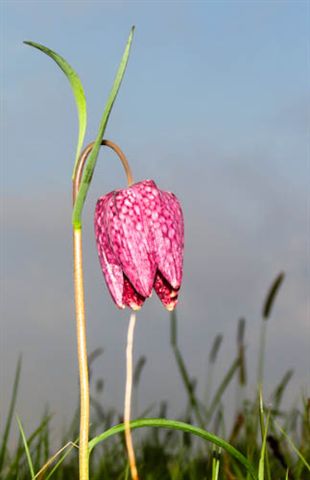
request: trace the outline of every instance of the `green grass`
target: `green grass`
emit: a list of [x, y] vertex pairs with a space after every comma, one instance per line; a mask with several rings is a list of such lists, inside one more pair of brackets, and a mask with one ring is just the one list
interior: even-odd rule
[[[236, 347], [237, 355], [231, 362], [221, 381], [217, 378], [218, 388], [213, 392], [211, 381], [216, 360], [220, 353], [221, 336], [216, 337], [210, 353], [207, 374], [208, 391], [205, 400], [198, 397], [197, 382], [190, 373], [177, 343], [177, 316], [171, 314], [171, 347], [175, 356], [177, 372], [183, 382], [187, 407], [184, 413], [173, 419], [166, 419], [166, 405], [163, 403], [155, 407], [156, 418], [138, 418], [132, 422], [133, 434], [140, 480], [222, 480], [281, 480], [310, 480], [310, 399], [301, 399], [299, 408], [285, 411], [282, 406], [283, 396], [293, 374], [293, 370], [288, 370], [271, 395], [271, 408], [267, 409], [263, 401], [262, 390], [258, 382], [257, 394], [252, 398], [244, 398], [244, 387], [247, 380], [246, 356], [244, 347], [245, 319], [239, 321]], [[63, 480], [78, 479], [78, 416], [76, 412], [66, 433], [59, 443], [59, 452], [51, 450], [50, 415], [46, 412], [36, 430], [27, 436], [27, 428], [22, 421], [15, 416], [15, 406], [21, 370], [21, 359], [18, 360], [12, 392], [11, 401], [0, 445], [0, 480], [52, 479]], [[121, 480], [130, 479], [123, 433], [124, 425], [119, 423], [123, 413], [110, 409], [100, 401], [101, 383], [92, 388], [95, 392], [91, 399], [92, 411], [90, 469], [92, 480]], [[266, 322], [283, 278], [283, 273], [273, 283], [267, 295], [263, 310], [262, 321], [264, 332], [260, 339], [260, 355], [258, 359], [259, 380], [263, 381], [264, 359], [266, 348]], [[243, 403], [235, 414], [230, 432], [225, 424], [224, 394], [233, 380], [237, 383]], [[8, 441], [14, 422], [19, 425], [20, 437], [15, 449], [8, 450]], [[137, 361], [133, 386], [137, 390], [143, 375], [143, 368], [147, 359], [142, 357]], [[99, 348], [90, 355], [90, 366], [102, 352]], [[139, 429], [144, 434], [136, 436], [135, 429]]]

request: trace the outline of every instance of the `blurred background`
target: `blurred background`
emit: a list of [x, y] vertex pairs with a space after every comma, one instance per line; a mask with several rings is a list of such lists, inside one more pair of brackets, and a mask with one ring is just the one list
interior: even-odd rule
[[[78, 389], [73, 294], [71, 236], [71, 178], [77, 135], [77, 114], [68, 82], [57, 66], [47, 57], [22, 43], [25, 39], [42, 43], [65, 57], [81, 76], [87, 96], [89, 120], [86, 142], [93, 141], [131, 25], [136, 25], [134, 43], [126, 75], [105, 135], [120, 145], [130, 160], [136, 181], [152, 177], [160, 188], [173, 191], [182, 202], [186, 226], [184, 278], [178, 309], [178, 341], [191, 375], [198, 379], [200, 392], [205, 389], [207, 358], [216, 333], [225, 335], [216, 366], [214, 385], [218, 384], [236, 356], [236, 330], [239, 317], [246, 318], [247, 395], [255, 395], [257, 360], [263, 300], [275, 276], [282, 270], [287, 274], [268, 323], [265, 386], [265, 400], [289, 367], [295, 370], [284, 399], [291, 406], [309, 391], [310, 337], [309, 277], [309, 3], [305, 1], [207, 1], [203, 2], [169, 1], [26, 1], [1, 1], [1, 91], [2, 95], [1, 138], [2, 229], [1, 234], [1, 322], [0, 331], [1, 415], [5, 420], [18, 356], [22, 353], [22, 373], [17, 409], [28, 434], [37, 424], [47, 405], [54, 416], [55, 437], [61, 426], [69, 423], [78, 400]], [[117, 158], [107, 149], [102, 148], [84, 213], [84, 252], [89, 352], [101, 346], [105, 353], [93, 365], [93, 380], [104, 379], [103, 404], [122, 408], [124, 389], [125, 342], [129, 311], [118, 311], [109, 297], [98, 262], [93, 230], [93, 211], [97, 197], [125, 184], [125, 177]], [[154, 294], [138, 315], [135, 342], [135, 358], [147, 356], [139, 391], [139, 412], [166, 399], [169, 417], [176, 417], [188, 402], [171, 348], [169, 316]], [[233, 385], [228, 393], [229, 413], [235, 408]]]

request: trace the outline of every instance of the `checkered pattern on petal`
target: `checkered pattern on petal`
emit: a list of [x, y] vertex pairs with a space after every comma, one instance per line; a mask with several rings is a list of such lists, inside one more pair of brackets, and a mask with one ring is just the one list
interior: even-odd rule
[[175, 290], [179, 289], [182, 281], [183, 265], [184, 235], [184, 229], [183, 216], [180, 204], [178, 200], [173, 193], [161, 191], [160, 193], [162, 205], [160, 220], [162, 237], [157, 243], [157, 253], [158, 269]]
[[107, 230], [107, 205], [114, 193], [110, 193], [105, 196], [100, 198], [97, 202], [95, 212], [95, 234], [99, 259], [102, 270], [109, 290], [114, 301], [119, 308], [124, 308], [125, 306], [123, 299], [123, 288], [124, 284], [122, 268], [119, 261], [115, 255], [109, 241]]
[[99, 257], [103, 272], [109, 289], [113, 299], [118, 306], [122, 308], [126, 305], [134, 309], [139, 309], [154, 288], [164, 306], [169, 310], [173, 310], [178, 300], [178, 294], [182, 279], [182, 271], [184, 240], [184, 227], [181, 206], [174, 194], [159, 190], [153, 180], [144, 180], [125, 189], [109, 193], [98, 201], [95, 214], [95, 228]]
[[139, 200], [136, 196], [133, 187], [115, 192], [110, 198], [107, 205], [109, 218], [107, 224], [109, 240], [115, 255], [118, 259], [122, 267], [124, 273], [134, 288], [142, 297], [146, 298], [150, 296], [153, 286], [156, 269], [156, 266], [153, 257], [149, 252], [147, 241], [147, 237], [145, 233], [143, 220], [142, 209]]

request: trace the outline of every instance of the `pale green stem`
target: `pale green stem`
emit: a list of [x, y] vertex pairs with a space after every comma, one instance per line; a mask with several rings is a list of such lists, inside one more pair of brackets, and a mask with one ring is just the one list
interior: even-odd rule
[[84, 297], [82, 250], [82, 230], [73, 229], [74, 272], [75, 303], [78, 357], [80, 382], [80, 428], [79, 451], [79, 480], [89, 480], [88, 446], [89, 426], [89, 383], [87, 353], [86, 328]]

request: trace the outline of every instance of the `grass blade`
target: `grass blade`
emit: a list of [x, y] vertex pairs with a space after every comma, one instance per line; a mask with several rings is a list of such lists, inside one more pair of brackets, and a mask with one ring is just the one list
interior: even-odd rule
[[209, 408], [207, 414], [208, 418], [208, 422], [210, 420], [216, 408], [219, 404], [222, 396], [240, 365], [240, 357], [238, 356], [234, 361], [228, 371], [224, 377], [215, 394]]
[[264, 480], [265, 476], [264, 477], [265, 465], [265, 458], [267, 461], [266, 454], [266, 450], [267, 436], [269, 420], [269, 413], [268, 415], [266, 423], [264, 427], [263, 439], [259, 463], [258, 480]]
[[77, 162], [80, 155], [84, 140], [87, 124], [87, 110], [86, 99], [83, 86], [79, 77], [75, 71], [64, 58], [52, 50], [45, 46], [31, 41], [25, 41], [24, 43], [39, 50], [47, 55], [55, 61], [66, 76], [70, 84], [74, 97], [77, 109], [79, 125], [78, 137], [73, 175], [74, 176], [77, 165]]
[[293, 375], [294, 371], [290, 368], [285, 374], [276, 388], [272, 394], [272, 398], [274, 399], [274, 403], [273, 408], [276, 410], [278, 410], [285, 390], [289, 382]]
[[65, 451], [63, 455], [60, 457], [59, 461], [55, 464], [53, 468], [45, 478], [45, 480], [49, 480], [53, 474], [63, 462], [65, 459], [67, 457], [74, 447], [78, 448], [76, 444], [72, 442], [68, 442], [67, 444], [62, 447], [59, 451], [50, 458], [35, 476], [34, 479], [38, 479], [43, 473], [55, 460], [63, 451]]
[[208, 408], [208, 405], [212, 389], [213, 381], [213, 374], [215, 366], [215, 364], [219, 351], [221, 345], [223, 340], [223, 335], [221, 334], [217, 334], [213, 342], [211, 349], [209, 353], [207, 369], [206, 380], [205, 386], [204, 401], [206, 408]]
[[[254, 467], [247, 459], [244, 455], [227, 442], [219, 437], [205, 430], [186, 423], [173, 420], [154, 418], [149, 418], [147, 419], [142, 419], [131, 421], [130, 426], [131, 430], [139, 428], [148, 427], [163, 428], [182, 431], [192, 434], [214, 444], [224, 450], [242, 464], [250, 474], [253, 480], [258, 480]], [[89, 451], [90, 454], [96, 445], [110, 437], [120, 433], [124, 432], [124, 424], [119, 424], [106, 431], [92, 439], [89, 443]]]
[[282, 428], [275, 420], [274, 422], [277, 427], [281, 432], [284, 436], [288, 442], [293, 451], [295, 452], [306, 468], [310, 473], [310, 465], [306, 459], [302, 454], [297, 448], [293, 442], [287, 434]]
[[135, 367], [133, 377], [133, 385], [136, 389], [138, 385], [141, 377], [142, 371], [147, 361], [145, 356], [141, 356], [138, 361]]
[[216, 448], [215, 448], [212, 453], [212, 480], [218, 480], [219, 476], [220, 459], [221, 455], [221, 450]]
[[268, 452], [266, 448], [267, 440], [267, 435], [270, 415], [270, 411], [268, 414], [266, 424], [266, 426], [264, 420], [264, 415], [263, 396], [261, 388], [259, 390], [259, 418], [261, 430], [262, 440], [262, 445], [260, 458], [259, 465], [259, 473], [260, 471], [263, 478], [260, 478], [260, 473], [259, 474], [259, 480], [264, 480], [264, 476], [265, 468], [266, 467], [267, 474], [268, 476], [268, 480], [271, 480], [269, 463]]
[[[50, 415], [45, 418], [43, 418], [42, 422], [28, 438], [27, 441], [28, 449], [38, 437], [40, 437], [41, 432], [44, 430], [48, 432], [47, 426], [52, 416]], [[20, 441], [14, 459], [12, 459], [11, 464], [9, 467], [8, 476], [11, 479], [10, 475], [13, 475], [16, 470], [18, 469], [18, 465], [24, 453], [23, 443], [24, 442]]]
[[35, 476], [34, 469], [32, 461], [28, 444], [24, 430], [21, 422], [19, 418], [20, 417], [17, 417], [17, 421], [21, 436], [25, 451], [29, 468], [31, 475], [32, 480], [34, 480]]
[[16, 403], [18, 389], [20, 378], [21, 369], [22, 361], [20, 356], [18, 360], [16, 369], [15, 374], [13, 387], [9, 410], [4, 431], [3, 438], [1, 445], [0, 456], [0, 471], [1, 473], [4, 462], [6, 453], [7, 445], [8, 440], [12, 423], [13, 416]]
[[205, 421], [201, 413], [200, 406], [199, 402], [195, 395], [194, 390], [193, 382], [190, 377], [188, 372], [184, 361], [180, 351], [177, 344], [177, 317], [175, 312], [172, 312], [170, 316], [171, 322], [171, 344], [176, 360], [180, 373], [182, 379], [189, 399], [190, 404], [196, 416], [198, 422], [201, 428], [204, 428], [205, 424]]
[[125, 73], [129, 57], [134, 31], [134, 27], [132, 27], [125, 49], [124, 53], [119, 66], [110, 94], [108, 98], [100, 124], [96, 140], [86, 163], [79, 190], [74, 206], [72, 218], [72, 223], [75, 229], [80, 230], [82, 222], [81, 219], [82, 211], [93, 174], [99, 152], [100, 147], [112, 108], [115, 101], [123, 78]]
[[223, 340], [223, 336], [222, 334], [218, 334], [215, 338], [210, 351], [209, 358], [209, 363], [214, 364], [216, 361], [217, 357], [221, 344]]

